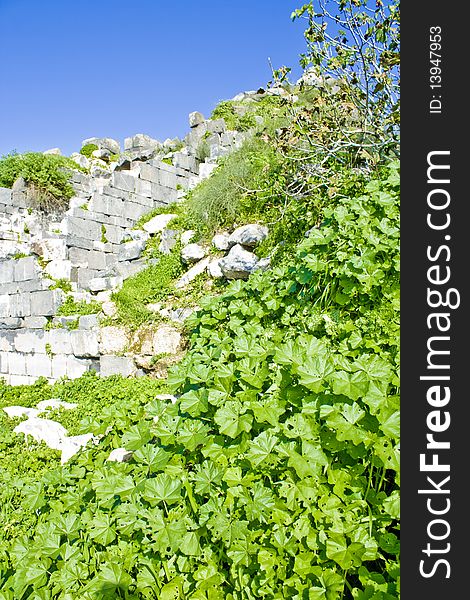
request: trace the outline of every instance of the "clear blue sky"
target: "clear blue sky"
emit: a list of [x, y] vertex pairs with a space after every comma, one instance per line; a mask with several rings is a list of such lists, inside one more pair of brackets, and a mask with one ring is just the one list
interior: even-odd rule
[[169, 137], [184, 136], [188, 129], [187, 114], [196, 109], [208, 116], [219, 100], [231, 98], [240, 91], [259, 88], [270, 79], [269, 56], [275, 68], [284, 64], [293, 67], [292, 79], [301, 76], [297, 58], [304, 49], [303, 22], [289, 20], [291, 12], [303, 4], [303, 0], [183, 0], [171, 2], [164, 0], [0, 0], [0, 155], [13, 151], [41, 151], [57, 146], [66, 154], [79, 150], [82, 139], [94, 136], [114, 137], [122, 143], [125, 137], [138, 133], [146, 133], [161, 140]]

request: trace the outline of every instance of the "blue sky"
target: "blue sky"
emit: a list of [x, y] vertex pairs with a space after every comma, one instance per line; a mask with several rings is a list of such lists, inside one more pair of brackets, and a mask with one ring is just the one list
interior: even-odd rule
[[184, 136], [188, 129], [187, 114], [197, 109], [207, 116], [220, 100], [231, 98], [238, 92], [263, 86], [270, 79], [269, 56], [275, 68], [284, 64], [293, 67], [292, 79], [299, 77], [298, 55], [304, 50], [303, 23], [289, 20], [291, 12], [303, 4], [303, 0], [182, 0], [175, 2], [160, 0], [81, 0], [75, 3], [64, 0], [0, 0], [0, 156], [11, 151], [40, 151], [59, 146], [65, 155], [79, 150], [82, 139], [94, 136], [114, 137], [122, 143], [125, 137], [138, 133], [146, 133], [161, 140], [169, 137]]

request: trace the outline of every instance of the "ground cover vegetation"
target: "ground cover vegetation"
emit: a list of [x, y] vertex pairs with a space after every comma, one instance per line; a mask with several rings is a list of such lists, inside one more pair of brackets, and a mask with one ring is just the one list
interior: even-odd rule
[[[30, 462], [21, 461], [22, 446], [5, 417], [2, 423], [8, 433], [2, 445], [2, 516], [7, 524], [0, 539], [0, 599], [209, 599], [392, 600], [399, 598], [399, 185], [397, 96], [398, 6], [358, 1], [308, 3], [292, 15], [307, 20], [304, 66], [315, 66], [319, 77], [335, 75], [335, 85], [303, 86], [294, 91], [300, 100], [278, 99], [268, 109], [281, 111], [282, 124], [274, 130], [258, 128], [243, 150], [225, 159], [210, 179], [194, 190], [175, 222], [181, 229], [192, 225], [203, 237], [223, 226], [255, 219], [269, 224], [272, 233], [263, 251], [274, 256], [272, 269], [224, 287], [217, 296], [198, 298], [200, 309], [184, 323], [190, 344], [184, 360], [170, 370], [169, 380], [99, 378], [91, 374], [74, 381], [15, 388], [0, 385], [0, 405], [35, 405], [39, 399], [55, 397], [80, 404], [78, 412], [57, 415], [73, 433], [90, 431], [103, 437], [62, 467], [55, 452], [33, 447]], [[166, 296], [170, 281], [160, 290], [147, 275], [141, 275], [138, 296], [126, 299], [131, 321], [144, 302]], [[133, 451], [132, 459], [124, 464], [105, 461], [111, 450], [120, 447]], [[287, 80], [288, 68], [273, 71], [273, 83], [293, 91]], [[155, 397], [163, 392], [175, 395], [175, 402]], [[324, 22], [334, 25], [331, 38], [325, 34]]]

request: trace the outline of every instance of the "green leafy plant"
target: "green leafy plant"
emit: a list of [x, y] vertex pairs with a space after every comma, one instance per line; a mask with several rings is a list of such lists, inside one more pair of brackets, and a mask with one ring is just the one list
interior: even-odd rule
[[62, 156], [30, 152], [23, 154], [14, 153], [4, 156], [0, 160], [0, 186], [11, 187], [18, 178], [23, 178], [27, 185], [27, 196], [33, 207], [46, 211], [62, 210], [68, 206], [68, 200], [75, 194], [69, 182], [69, 177], [73, 170], [79, 169], [78, 165], [70, 159]]
[[93, 301], [87, 302], [83, 300], [81, 301], [74, 301], [72, 296], [68, 296], [58, 310], [57, 315], [63, 316], [86, 315], [92, 314], [96, 314], [101, 312], [101, 305], [98, 301]]
[[94, 144], [86, 144], [81, 148], [80, 153], [81, 154], [87, 158], [91, 158], [92, 157], [92, 153], [96, 150], [98, 150], [98, 146]]

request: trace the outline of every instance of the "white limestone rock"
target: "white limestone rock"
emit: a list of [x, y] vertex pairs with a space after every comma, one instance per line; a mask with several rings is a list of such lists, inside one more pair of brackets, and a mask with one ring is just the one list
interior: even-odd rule
[[251, 248], [255, 247], [261, 242], [268, 237], [268, 227], [257, 224], [249, 224], [236, 228], [229, 238], [229, 248], [237, 244]]
[[204, 258], [198, 262], [192, 267], [174, 284], [177, 289], [181, 289], [185, 287], [199, 275], [203, 273], [206, 270], [210, 260], [209, 258]]
[[229, 242], [230, 237], [229, 234], [225, 233], [219, 233], [221, 234], [216, 234], [212, 239], [212, 245], [218, 250], [224, 251], [228, 250], [230, 245]]
[[205, 257], [207, 252], [203, 247], [196, 243], [190, 243], [182, 248], [181, 254], [183, 262], [187, 263], [194, 263], [199, 261]]
[[127, 462], [131, 459], [133, 455], [133, 451], [128, 450], [124, 448], [117, 448], [112, 450], [107, 459], [107, 461], [111, 462], [115, 462], [122, 463]]
[[227, 279], [248, 279], [249, 275], [253, 272], [258, 262], [258, 259], [255, 254], [246, 250], [241, 245], [237, 244], [231, 248], [231, 249], [227, 256], [221, 259], [219, 263], [222, 272]]
[[154, 234], [158, 233], [162, 231], [166, 228], [170, 221], [178, 215], [175, 214], [159, 214], [154, 217], [147, 222], [143, 225], [143, 229], [150, 234]]

